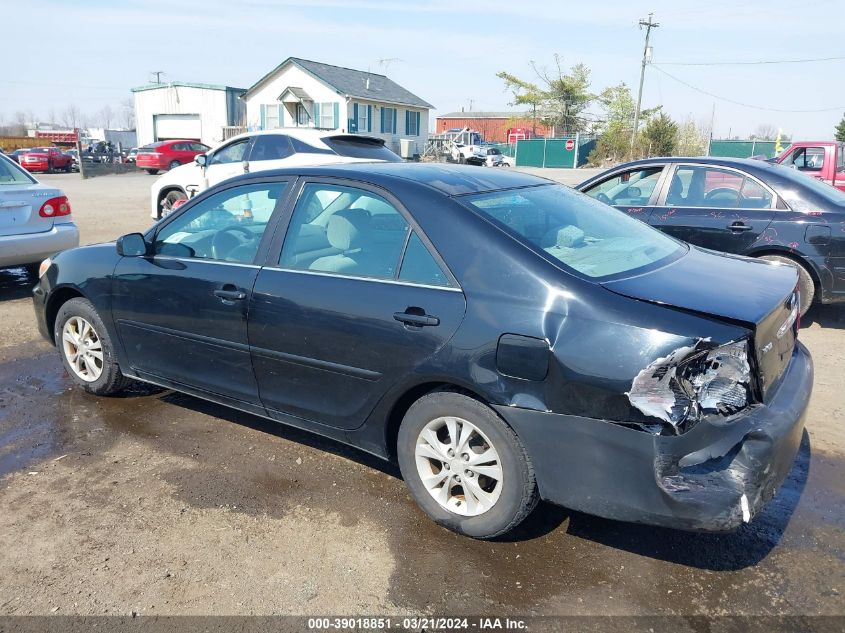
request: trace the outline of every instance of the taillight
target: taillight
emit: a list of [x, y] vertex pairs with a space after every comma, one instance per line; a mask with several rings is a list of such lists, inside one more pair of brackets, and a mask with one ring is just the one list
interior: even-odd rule
[[58, 196], [45, 201], [39, 210], [39, 215], [42, 217], [49, 217], [66, 216], [71, 214], [71, 208], [68, 200], [66, 196]]

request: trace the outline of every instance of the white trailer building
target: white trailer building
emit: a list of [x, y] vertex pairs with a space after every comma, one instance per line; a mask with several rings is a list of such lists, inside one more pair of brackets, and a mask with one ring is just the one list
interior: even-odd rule
[[224, 127], [243, 125], [245, 120], [245, 106], [240, 97], [246, 90], [227, 86], [182, 82], [159, 83], [133, 88], [138, 147], [157, 141], [173, 139], [185, 139], [196, 140], [212, 146], [224, 140]]

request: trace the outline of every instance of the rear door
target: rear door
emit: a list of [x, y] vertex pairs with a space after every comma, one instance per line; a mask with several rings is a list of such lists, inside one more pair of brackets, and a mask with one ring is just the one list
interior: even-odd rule
[[757, 242], [770, 238], [767, 230], [775, 214], [776, 197], [770, 189], [753, 177], [737, 169], [703, 164], [679, 164], [672, 168], [663, 185], [658, 202], [649, 219], [650, 224], [670, 235], [684, 241], [717, 251], [742, 254]]
[[286, 234], [278, 236], [266, 266], [260, 270], [255, 284], [249, 318], [249, 338], [261, 401], [271, 414], [286, 414], [332, 427], [350, 429], [360, 426], [389, 387], [399, 379], [430, 359], [451, 338], [463, 318], [465, 307], [464, 295], [432, 247], [400, 203], [384, 191], [358, 183], [314, 178], [302, 183]]
[[631, 216], [641, 220], [647, 222], [657, 198], [666, 168], [664, 164], [648, 164], [614, 172], [603, 179], [582, 190], [582, 192], [600, 201], [613, 206]]

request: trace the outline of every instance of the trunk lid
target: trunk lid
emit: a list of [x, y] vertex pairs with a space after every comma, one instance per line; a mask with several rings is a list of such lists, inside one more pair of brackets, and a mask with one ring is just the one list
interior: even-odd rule
[[38, 184], [0, 185], [0, 236], [20, 235], [50, 231], [53, 227], [53, 217], [40, 217], [39, 211], [44, 202], [51, 198], [63, 195], [59, 190]]
[[696, 312], [744, 324], [753, 330], [753, 347], [764, 399], [772, 385], [778, 381], [790, 360], [797, 336], [797, 271], [792, 267], [721, 253], [717, 253], [691, 246], [688, 254], [666, 266], [644, 274], [600, 284], [607, 289], [627, 297]]

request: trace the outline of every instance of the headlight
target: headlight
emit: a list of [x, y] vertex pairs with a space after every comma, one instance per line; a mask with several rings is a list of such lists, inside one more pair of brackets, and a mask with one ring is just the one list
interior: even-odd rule
[[693, 346], [688, 346], [677, 349], [667, 356], [657, 359], [637, 375], [627, 395], [632, 405], [646, 415], [668, 422], [678, 432], [689, 430], [695, 423], [707, 414], [732, 415], [749, 405], [751, 374], [748, 359], [748, 342], [744, 339], [716, 347], [709, 347], [709, 339], [701, 339]]
[[46, 258], [48, 259], [43, 260], [40, 265], [38, 270], [38, 274], [39, 280], [43, 276], [52, 264], [51, 258]]

